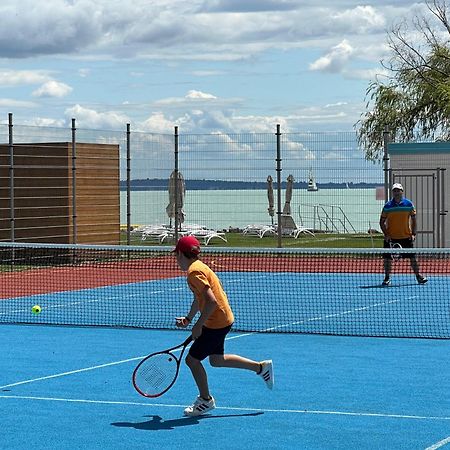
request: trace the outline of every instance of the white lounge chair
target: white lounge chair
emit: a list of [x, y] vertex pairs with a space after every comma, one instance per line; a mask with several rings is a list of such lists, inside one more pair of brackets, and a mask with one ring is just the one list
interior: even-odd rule
[[216, 231], [214, 230], [203, 228], [202, 228], [195, 230], [195, 229], [188, 231], [187, 235], [188, 234], [193, 235], [201, 242], [205, 245], [207, 246], [210, 242], [212, 239], [216, 238], [222, 240], [223, 242], [227, 242], [227, 239], [225, 233]]
[[[162, 243], [175, 239], [175, 232], [174, 228], [167, 225], [148, 225], [140, 228], [136, 233], [141, 235], [141, 239], [153, 242]], [[212, 239], [217, 238], [227, 243], [227, 239], [224, 233], [209, 229], [203, 226], [194, 224], [184, 224], [178, 232], [178, 238], [187, 235], [193, 235], [199, 239], [204, 245], [208, 245]]]
[[296, 240], [302, 233], [310, 235], [314, 237], [315, 236], [314, 231], [310, 229], [302, 226], [297, 226], [291, 215], [287, 215], [281, 214], [281, 229], [282, 235], [294, 237]]
[[174, 230], [170, 226], [162, 225], [152, 225], [143, 227], [140, 231], [141, 235], [141, 239], [144, 240], [162, 243], [166, 240], [174, 236]]
[[273, 235], [276, 233], [276, 229], [277, 228], [272, 225], [257, 225], [253, 224], [251, 225], [247, 225], [243, 230], [243, 234], [245, 235], [252, 236], [256, 236], [260, 238], [262, 238], [265, 236], [269, 235]]

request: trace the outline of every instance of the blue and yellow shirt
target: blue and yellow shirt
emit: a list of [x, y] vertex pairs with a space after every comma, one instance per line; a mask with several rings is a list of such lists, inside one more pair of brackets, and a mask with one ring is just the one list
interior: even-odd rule
[[392, 199], [386, 203], [380, 216], [387, 219], [386, 222], [387, 229], [389, 236], [394, 239], [406, 239], [411, 237], [412, 233], [410, 223], [410, 218], [416, 216], [416, 210], [414, 205], [408, 198], [403, 198], [398, 204]]

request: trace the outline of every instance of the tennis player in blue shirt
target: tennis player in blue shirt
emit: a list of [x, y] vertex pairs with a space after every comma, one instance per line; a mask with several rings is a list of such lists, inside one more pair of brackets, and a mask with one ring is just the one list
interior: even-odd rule
[[[392, 189], [393, 197], [385, 204], [380, 217], [380, 227], [384, 235], [384, 248], [392, 248], [392, 244], [397, 244], [403, 248], [413, 248], [416, 237], [416, 210], [414, 204], [408, 199], [403, 196], [403, 186], [399, 183], [395, 183]], [[420, 274], [419, 266], [414, 253], [406, 253], [402, 256], [410, 259], [410, 263], [413, 271], [419, 284], [424, 284], [429, 280]], [[391, 271], [392, 261], [391, 255], [387, 254], [384, 257], [384, 267], [385, 277], [382, 286], [388, 286], [391, 282], [390, 275]]]

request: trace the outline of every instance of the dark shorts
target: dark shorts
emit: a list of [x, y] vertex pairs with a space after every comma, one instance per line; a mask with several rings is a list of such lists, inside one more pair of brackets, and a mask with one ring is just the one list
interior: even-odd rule
[[[391, 249], [391, 244], [400, 244], [402, 248], [406, 249], [413, 248], [414, 248], [414, 242], [411, 238], [407, 238], [405, 239], [391, 239], [388, 243], [385, 239], [383, 242], [383, 248]], [[416, 254], [412, 253], [408, 253], [406, 254], [398, 255], [403, 258], [414, 258]], [[393, 255], [387, 253], [382, 256], [385, 258], [391, 258], [392, 256]]]
[[207, 357], [214, 354], [220, 355], [224, 355], [224, 344], [225, 338], [231, 329], [231, 325], [224, 328], [214, 329], [203, 327], [202, 333], [198, 339], [196, 339], [190, 348], [189, 355], [194, 358], [201, 361]]

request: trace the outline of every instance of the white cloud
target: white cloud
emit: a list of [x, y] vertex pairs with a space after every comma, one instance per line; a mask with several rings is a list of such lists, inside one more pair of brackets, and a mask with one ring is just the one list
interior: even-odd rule
[[38, 84], [46, 82], [51, 79], [49, 72], [41, 70], [18, 70], [0, 69], [0, 86], [8, 86], [25, 85]]
[[55, 119], [38, 117], [26, 122], [26, 125], [42, 127], [63, 127], [66, 125], [66, 121], [63, 119]]
[[210, 104], [213, 102], [215, 107], [219, 107], [220, 104], [232, 103], [236, 101], [235, 99], [220, 99], [212, 94], [203, 92], [195, 90], [189, 90], [184, 97], [171, 97], [158, 100], [154, 102], [155, 105], [162, 106], [166, 106], [175, 105], [179, 107], [183, 104], [189, 105], [195, 102], [196, 104], [201, 103]]
[[[381, 35], [393, 19], [405, 16], [409, 12], [410, 2], [400, 0], [391, 5], [361, 6], [355, 1], [318, 3], [296, 0], [265, 0], [257, 1], [219, 0], [213, 2], [174, 0], [152, 0], [150, 8], [149, 0], [133, 0], [133, 8], [124, 8], [122, 0], [81, 0], [70, 2], [63, 0], [48, 0], [42, 3], [31, 0], [1, 0], [0, 13], [4, 21], [0, 31], [0, 57], [17, 58], [39, 55], [69, 55], [89, 57], [132, 57], [136, 55], [150, 59], [172, 59], [235, 60], [252, 57], [269, 49], [279, 50], [304, 47], [310, 44], [329, 45], [329, 37], [345, 35], [349, 40], [353, 35], [365, 39], [377, 34]], [[10, 29], [15, 29], [14, 40], [10, 36]]]
[[332, 14], [331, 16], [335, 24], [340, 26], [345, 30], [349, 30], [361, 34], [384, 31], [386, 24], [386, 17], [378, 10], [371, 6], [359, 6], [359, 5], [354, 8]]
[[71, 87], [64, 83], [52, 80], [45, 83], [31, 94], [35, 97], [56, 97], [60, 98], [66, 96], [72, 91]]
[[331, 104], [327, 104], [323, 107], [326, 109], [329, 108], [342, 107], [347, 105], [347, 102], [338, 102], [336, 103]]
[[67, 119], [76, 118], [77, 126], [81, 128], [96, 129], [108, 129], [117, 130], [124, 129], [126, 123], [130, 123], [130, 119], [122, 113], [113, 111], [99, 112], [89, 108], [85, 108], [77, 104], [70, 108], [66, 109], [65, 114]]
[[155, 112], [147, 119], [143, 122], [138, 125], [139, 130], [152, 132], [157, 133], [172, 133], [175, 125], [173, 121], [165, 117], [163, 112]]
[[200, 92], [202, 91], [191, 90], [187, 93], [186, 98], [191, 99], [215, 99], [218, 98], [211, 94]]
[[[133, 8], [124, 8], [123, 0], [47, 0], [43, 3], [32, 0], [2, 0], [0, 6], [3, 22], [0, 32], [0, 58], [5, 58], [4, 71], [0, 70], [0, 88], [7, 88], [9, 93], [3, 95], [17, 102], [17, 108], [24, 107], [32, 89], [19, 88], [32, 84], [34, 100], [45, 97], [63, 98], [73, 91], [78, 97], [75, 101], [41, 102], [44, 110], [32, 110], [35, 115], [73, 116], [86, 128], [123, 129], [127, 122], [149, 131], [172, 133], [175, 124], [187, 131], [273, 132], [274, 124], [280, 123], [284, 130], [296, 130], [322, 123], [325, 127], [343, 124], [348, 128], [361, 116], [366, 81], [384, 74], [376, 67], [386, 55], [386, 30], [393, 21], [407, 16], [411, 3], [404, 0], [373, 0], [362, 4], [356, 0], [336, 0], [332, 2], [303, 0], [190, 0], [133, 0]], [[310, 62], [309, 70], [329, 74], [326, 88], [319, 88], [315, 74], [304, 73], [305, 61]], [[75, 105], [81, 99], [89, 99], [90, 103]], [[227, 98], [225, 92], [234, 92], [235, 98]], [[342, 89], [339, 83], [345, 78], [346, 87]], [[355, 87], [350, 94], [347, 89], [350, 84]], [[49, 67], [55, 70], [34, 70]], [[10, 30], [16, 30], [12, 40]], [[31, 70], [11, 70], [25, 67]]]
[[169, 115], [163, 111], [155, 113], [141, 123], [134, 125], [141, 130], [160, 133], [172, 133], [174, 125], [180, 126], [180, 131], [187, 133], [200, 130], [205, 133], [273, 133], [278, 123], [284, 132], [298, 131], [306, 126], [311, 129], [317, 124], [326, 124], [338, 129], [350, 129], [360, 113], [362, 105], [348, 102], [338, 102], [336, 103], [300, 108], [291, 114], [283, 116], [259, 115], [247, 115], [239, 114], [233, 109], [223, 109], [219, 107], [207, 109], [201, 109], [195, 108], [191, 109], [181, 108]]
[[331, 73], [339, 73], [343, 71], [354, 53], [354, 49], [345, 38], [343, 41], [334, 47], [325, 55], [321, 57], [314, 62], [310, 64], [310, 70], [315, 71], [319, 71]]
[[[0, 56], [11, 58], [18, 58], [36, 55], [51, 54], [74, 53], [80, 48], [85, 47], [99, 38], [103, 32], [100, 20], [101, 8], [97, 8], [93, 1], [81, 0], [71, 4], [63, 0], [48, 0], [44, 2], [37, 2], [33, 0], [22, 0], [18, 2], [14, 0], [3, 0], [0, 6], [0, 14], [3, 20], [2, 27], [0, 31]], [[13, 40], [10, 35], [11, 30], [15, 30]]]

